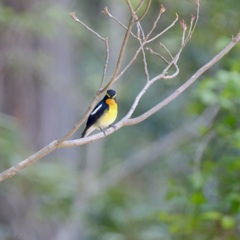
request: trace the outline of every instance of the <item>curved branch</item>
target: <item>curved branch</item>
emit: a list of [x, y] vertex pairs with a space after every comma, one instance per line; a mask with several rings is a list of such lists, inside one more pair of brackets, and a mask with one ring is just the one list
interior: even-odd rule
[[192, 85], [200, 76], [215, 64], [225, 56], [240, 40], [240, 33], [238, 33], [238, 35], [234, 38], [232, 40], [225, 48], [206, 64], [202, 67], [196, 72], [182, 85], [169, 96], [166, 98], [161, 102], [143, 114], [137, 117], [130, 119], [126, 120], [124, 125], [128, 126], [129, 125], [133, 125], [143, 121], [149, 117], [154, 114], [167, 105], [175, 99]]

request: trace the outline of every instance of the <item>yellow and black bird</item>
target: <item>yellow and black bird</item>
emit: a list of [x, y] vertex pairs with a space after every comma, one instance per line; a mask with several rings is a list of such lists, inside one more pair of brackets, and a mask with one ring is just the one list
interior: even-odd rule
[[103, 130], [104, 129], [108, 127], [116, 120], [118, 111], [118, 107], [116, 99], [116, 92], [113, 90], [109, 89], [106, 94], [104, 98], [99, 102], [91, 113], [87, 121], [86, 126], [82, 134], [82, 138], [87, 136], [93, 131], [97, 129]]

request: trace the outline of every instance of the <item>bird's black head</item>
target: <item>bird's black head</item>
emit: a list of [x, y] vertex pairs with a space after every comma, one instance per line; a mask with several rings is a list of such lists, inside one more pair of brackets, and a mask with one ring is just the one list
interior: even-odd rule
[[114, 99], [116, 96], [116, 92], [113, 90], [109, 89], [106, 94], [107, 98], [109, 98]]

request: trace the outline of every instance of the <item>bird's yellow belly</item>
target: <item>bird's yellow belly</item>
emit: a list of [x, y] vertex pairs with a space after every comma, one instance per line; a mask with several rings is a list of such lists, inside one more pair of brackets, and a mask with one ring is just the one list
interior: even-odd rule
[[105, 112], [98, 123], [98, 127], [100, 127], [102, 129], [106, 128], [110, 125], [116, 120], [117, 116], [118, 108], [117, 110], [117, 105], [115, 101], [111, 99], [112, 100], [107, 100], [109, 105], [110, 106], [108, 111]]

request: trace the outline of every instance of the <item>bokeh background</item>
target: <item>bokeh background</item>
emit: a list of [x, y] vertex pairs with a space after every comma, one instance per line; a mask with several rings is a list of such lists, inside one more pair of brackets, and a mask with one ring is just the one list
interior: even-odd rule
[[[189, 240], [234, 240], [240, 237], [240, 120], [240, 46], [238, 45], [222, 60], [205, 74], [185, 93], [158, 113], [138, 125], [123, 128], [108, 137], [84, 146], [56, 151], [0, 185], [0, 239], [13, 240], [40, 240], [44, 239], [61, 240], [172, 240], [176, 239]], [[107, 5], [110, 12], [126, 24], [129, 17], [129, 12], [124, 1], [114, 0], [71, 0], [41, 0], [0, 0], [0, 172], [5, 170], [69, 131], [86, 111], [100, 84], [105, 56], [104, 44], [69, 16], [69, 12], [74, 11], [81, 20], [103, 36], [108, 36], [110, 44], [110, 59], [107, 77], [108, 80], [114, 69], [124, 32], [120, 26], [100, 12]], [[179, 63], [180, 73], [176, 79], [160, 81], [146, 95], [138, 106], [135, 116], [143, 112], [167, 96], [190, 77], [199, 68], [221, 50], [240, 29], [240, 1], [232, 0], [206, 1], [201, 0], [200, 20], [192, 38], [182, 55]], [[142, 61], [141, 57], [113, 87], [118, 92], [119, 112], [119, 120], [126, 113], [145, 81]], [[176, 13], [189, 24], [191, 14], [196, 14], [195, 0], [169, 1], [153, 1], [150, 11], [143, 24], [144, 29], [151, 27], [162, 3], [166, 10], [156, 30], [161, 31], [173, 21]], [[161, 51], [159, 43], [164, 43], [174, 55], [178, 48], [181, 40], [181, 28], [177, 25], [150, 46], [154, 49]], [[147, 58], [152, 77], [157, 74], [164, 68], [164, 63], [148, 53]], [[131, 40], [123, 64], [133, 55], [136, 43]], [[80, 137], [82, 129], [73, 138]]]

